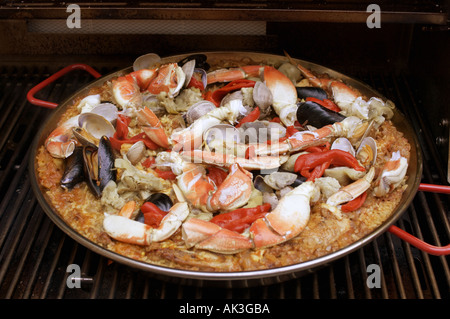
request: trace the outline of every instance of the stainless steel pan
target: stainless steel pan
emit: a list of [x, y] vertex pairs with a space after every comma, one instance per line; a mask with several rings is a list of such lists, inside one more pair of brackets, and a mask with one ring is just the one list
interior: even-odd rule
[[[367, 236], [340, 250], [310, 261], [283, 267], [272, 269], [253, 271], [224, 273], [197, 271], [190, 271], [161, 267], [134, 260], [115, 253], [97, 245], [76, 232], [61, 219], [46, 197], [45, 193], [39, 185], [35, 167], [35, 160], [38, 148], [42, 145], [47, 135], [55, 128], [58, 121], [61, 116], [77, 97], [86, 95], [89, 90], [119, 75], [131, 72], [132, 68], [130, 67], [97, 79], [62, 102], [50, 117], [42, 126], [33, 143], [29, 166], [33, 189], [40, 204], [51, 220], [68, 235], [81, 244], [101, 255], [114, 261], [124, 264], [162, 279], [187, 284], [199, 284], [226, 285], [230, 287], [271, 284], [300, 276], [318, 269], [362, 247], [390, 229], [411, 203], [419, 187], [422, 173], [422, 157], [416, 134], [404, 115], [396, 109], [392, 120], [396, 126], [411, 143], [411, 156], [407, 174], [408, 178], [407, 187], [399, 204], [392, 215], [380, 226]], [[207, 52], [208, 62], [213, 65], [217, 62], [226, 61], [241, 63], [268, 63], [278, 65], [289, 60], [286, 57], [261, 53], [237, 52]], [[312, 70], [321, 73], [327, 73], [333, 77], [339, 78], [359, 90], [368, 97], [374, 96], [383, 97], [379, 93], [364, 83], [322, 66], [305, 61], [293, 59], [295, 61]], [[44, 85], [38, 86], [31, 90], [28, 99], [34, 104], [53, 108], [56, 104], [49, 103], [45, 105], [34, 98], [34, 94]], [[187, 56], [187, 54], [163, 58], [163, 62], [176, 62]], [[98, 76], [93, 70], [93, 76]]]

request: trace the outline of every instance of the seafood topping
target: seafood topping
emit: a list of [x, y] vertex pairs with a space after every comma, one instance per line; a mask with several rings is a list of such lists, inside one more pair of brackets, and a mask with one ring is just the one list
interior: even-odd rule
[[[157, 54], [147, 54], [136, 59], [133, 72], [119, 76], [102, 88], [105, 92], [83, 99], [77, 115], [64, 122], [47, 137], [44, 149], [60, 163], [64, 160], [65, 170], [59, 185], [69, 192], [79, 183], [85, 181], [105, 210], [101, 231], [109, 235], [108, 240], [143, 246], [152, 245], [150, 249], [141, 250], [143, 259], [157, 251], [159, 255], [189, 263], [195, 258], [178, 257], [179, 251], [198, 256], [200, 249], [222, 254], [232, 254], [276, 246], [300, 235], [302, 239], [292, 243], [298, 245], [311, 240], [310, 232], [330, 233], [333, 227], [318, 231], [333, 216], [333, 222], [348, 223], [342, 232], [348, 231], [350, 222], [344, 215], [357, 210], [368, 218], [364, 207], [379, 197], [387, 196], [405, 183], [408, 151], [381, 135], [380, 126], [390, 128], [391, 104], [375, 97], [368, 100], [340, 80], [317, 74], [291, 61], [277, 68], [273, 65], [237, 65], [231, 68], [209, 67], [206, 55], [191, 55], [178, 62], [163, 63]], [[254, 253], [249, 264], [266, 257]], [[111, 103], [100, 103], [100, 96], [113, 99]], [[357, 106], [364, 106], [364, 112], [355, 112]], [[350, 214], [357, 225], [358, 214]], [[279, 250], [289, 249], [288, 244]]]
[[67, 158], [65, 170], [64, 174], [61, 180], [61, 186], [65, 189], [69, 190], [79, 183], [84, 181], [85, 179], [83, 164], [83, 147], [75, 147], [74, 151], [71, 156]]
[[297, 110], [297, 119], [300, 124], [305, 125], [310, 125], [318, 128], [338, 122], [340, 122], [346, 118], [342, 115], [334, 111], [328, 109], [314, 102], [310, 101], [305, 102], [299, 102]]
[[108, 182], [116, 180], [116, 171], [114, 167], [114, 157], [110, 141], [106, 136], [100, 138], [98, 149], [91, 146], [85, 146], [83, 150], [83, 156], [85, 172], [88, 184], [91, 189], [96, 196], [100, 197], [103, 190], [108, 183]]

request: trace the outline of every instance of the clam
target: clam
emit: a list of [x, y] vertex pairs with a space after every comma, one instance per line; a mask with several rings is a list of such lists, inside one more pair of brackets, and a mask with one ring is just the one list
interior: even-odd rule
[[273, 97], [271, 92], [268, 88], [263, 82], [257, 81], [253, 89], [253, 99], [256, 105], [260, 108], [261, 112], [261, 114], [260, 118], [264, 117], [270, 110], [270, 106], [272, 105], [273, 101]]
[[233, 126], [228, 124], [218, 124], [211, 127], [204, 132], [203, 138], [207, 145], [212, 146], [222, 145], [233, 146], [240, 142], [240, 137], [239, 130]]
[[126, 155], [129, 161], [134, 165], [135, 165], [140, 162], [145, 155], [146, 149], [146, 147], [143, 141], [138, 141], [131, 146], [127, 152]]
[[243, 123], [239, 129], [240, 131], [241, 140], [247, 143], [266, 142], [272, 140], [278, 140], [286, 135], [286, 128], [282, 125], [278, 123], [266, 121], [256, 121], [252, 122]]
[[318, 87], [296, 87], [298, 98], [303, 99], [310, 97], [316, 98], [320, 100], [323, 100], [328, 98], [326, 91]]
[[214, 109], [216, 109], [216, 106], [211, 102], [206, 100], [202, 100], [192, 105], [187, 111], [185, 116], [187, 124], [189, 125], [202, 116]]
[[[244, 97], [242, 92], [243, 91], [240, 90], [229, 93], [223, 97], [221, 101], [219, 106], [223, 106], [229, 103], [234, 100], [238, 100], [242, 102], [243, 101]], [[242, 104], [244, 103], [240, 103]]]
[[297, 179], [297, 174], [288, 172], [274, 172], [270, 174], [265, 176], [264, 177], [264, 182], [273, 189], [278, 190], [284, 189], [284, 188], [293, 184]]
[[368, 167], [372, 166], [375, 163], [377, 155], [377, 148], [376, 141], [371, 137], [365, 137], [361, 142], [361, 143], [359, 147], [356, 152], [356, 158], [360, 161], [363, 166]]
[[256, 175], [254, 179], [254, 187], [258, 190], [262, 192], [263, 194], [268, 193], [273, 193], [273, 188], [271, 187], [265, 182], [264, 177], [265, 176], [260, 175]]
[[337, 149], [348, 152], [349, 153], [354, 156], [356, 154], [353, 146], [350, 141], [347, 138], [341, 137], [339, 138], [338, 138], [332, 143], [331, 148], [332, 149]]
[[301, 73], [299, 69], [294, 65], [290, 63], [283, 63], [278, 69], [278, 70], [289, 78], [293, 84], [295, 84], [299, 81], [301, 77]]
[[85, 180], [83, 164], [83, 147], [75, 147], [74, 151], [71, 156], [67, 158], [65, 170], [63, 175], [61, 179], [61, 187], [67, 190], [69, 190], [79, 183]]
[[90, 112], [86, 112], [88, 113], [83, 113], [79, 115], [78, 121], [79, 127], [83, 128], [86, 132], [96, 139], [100, 139], [103, 136], [111, 137], [115, 134], [115, 129], [111, 122], [104, 117], [98, 114]]
[[116, 120], [117, 120], [118, 110], [117, 106], [111, 103], [105, 102], [107, 103], [102, 103], [93, 108], [91, 112], [99, 115], [103, 117], [114, 125]]
[[160, 62], [161, 60], [160, 56], [154, 53], [150, 53], [141, 56], [136, 59], [133, 64], [133, 69], [134, 71], [138, 71], [142, 69], [147, 69], [151, 68], [156, 64]]
[[337, 123], [335, 122], [340, 122], [346, 118], [346, 117], [338, 113], [328, 109], [318, 104], [311, 101], [304, 102], [299, 102], [297, 110], [297, 119], [302, 126], [306, 123], [317, 128], [320, 128], [327, 125]]
[[189, 83], [194, 73], [195, 65], [196, 64], [195, 60], [191, 60], [187, 62], [182, 66], [182, 69], [185, 74], [185, 78], [184, 87], [186, 87]]

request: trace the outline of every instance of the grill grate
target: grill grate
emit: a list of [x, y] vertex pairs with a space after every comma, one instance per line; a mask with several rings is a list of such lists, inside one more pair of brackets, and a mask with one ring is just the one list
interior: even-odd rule
[[[52, 111], [30, 105], [26, 100], [27, 91], [54, 72], [41, 65], [21, 67], [8, 65], [0, 68], [0, 108], [2, 115], [0, 119], [0, 212], [0, 298], [25, 299], [89, 298], [102, 299], [107, 298], [128, 299], [219, 298], [330, 299], [416, 299], [449, 299], [450, 276], [446, 257], [438, 257], [425, 254], [389, 233], [384, 234], [364, 247], [311, 274], [268, 286], [235, 288], [216, 289], [212, 287], [191, 286], [163, 281], [117, 263], [113, 263], [80, 245], [65, 234], [51, 222], [40, 207], [33, 193], [28, 177], [28, 161], [29, 147], [39, 127]], [[429, 131], [421, 115], [421, 109], [414, 94], [414, 88], [407, 76], [381, 73], [370, 75], [362, 73], [353, 75], [367, 83], [396, 102], [398, 107], [404, 112], [418, 132], [424, 156], [423, 183], [445, 183], [445, 177]], [[437, 246], [449, 242], [448, 195], [419, 192], [397, 226]], [[87, 74], [76, 71], [69, 77], [63, 77], [40, 93], [41, 97], [50, 101], [59, 101], [92, 80]], [[66, 287], [67, 267], [70, 263], [80, 265], [85, 281], [80, 289]], [[366, 283], [368, 274], [367, 267], [373, 263], [381, 267], [381, 288], [369, 288]], [[99, 73], [107, 74], [116, 68], [102, 68]]]

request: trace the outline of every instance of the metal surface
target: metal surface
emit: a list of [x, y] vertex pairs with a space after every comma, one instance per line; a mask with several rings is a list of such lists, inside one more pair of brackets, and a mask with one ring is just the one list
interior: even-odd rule
[[[34, 161], [38, 147], [42, 145], [46, 137], [55, 127], [60, 117], [71, 104], [76, 97], [85, 96], [92, 87], [100, 86], [105, 81], [119, 75], [130, 72], [132, 68], [127, 68], [113, 73], [91, 83], [61, 103], [57, 110], [42, 127], [31, 146], [30, 163], [31, 184], [36, 194], [37, 199], [47, 214], [57, 226], [74, 239], [95, 252], [120, 263], [148, 272], [152, 275], [163, 276], [168, 280], [180, 280], [187, 284], [208, 284], [221, 286], [230, 284], [234, 286], [270, 284], [287, 280], [303, 275], [324, 266], [364, 246], [386, 231], [403, 213], [409, 206], [415, 195], [421, 180], [422, 166], [422, 159], [417, 137], [409, 123], [397, 109], [394, 113], [393, 122], [409, 141], [411, 145], [411, 155], [407, 172], [408, 178], [408, 185], [398, 206], [391, 216], [380, 226], [368, 235], [345, 248], [313, 260], [280, 268], [254, 271], [228, 273], [191, 271], [165, 268], [144, 263], [114, 253], [88, 240], [69, 227], [61, 218], [45, 196], [45, 190], [41, 189], [37, 180]], [[208, 62], [212, 65], [219, 65], [220, 61], [255, 63], [279, 64], [288, 61], [286, 57], [261, 53], [237, 52], [208, 52]], [[340, 73], [319, 65], [304, 61], [296, 60], [306, 67], [321, 73], [328, 73], [331, 77], [339, 78], [356, 88], [367, 97], [375, 96], [382, 97], [380, 93], [365, 84]], [[186, 55], [180, 55], [166, 58], [161, 62], [180, 61]]]
[[[244, 2], [237, 0], [227, 0], [219, 2], [209, 1], [134, 1], [112, 2], [88, 1], [76, 1], [83, 13], [83, 19], [149, 19], [172, 20], [221, 20], [276, 21], [291, 22], [295, 21], [322, 22], [365, 23], [372, 10], [367, 9], [374, 2], [369, 0], [357, 1], [308, 1], [302, 0], [280, 1], [265, 1], [257, 0]], [[445, 25], [447, 21], [445, 1], [384, 1], [381, 5], [383, 23], [417, 23]], [[50, 1], [7, 1], [4, 5], [0, 7], [0, 18], [9, 19], [66, 19], [69, 14], [65, 11], [70, 3]]]
[[[29, 148], [40, 126], [48, 117], [52, 111], [30, 105], [25, 98], [27, 92], [35, 85], [65, 66], [45, 63], [24, 67], [25, 62], [0, 68], [0, 108], [2, 115], [0, 122], [1, 135], [0, 140], [0, 298], [22, 299], [57, 298], [175, 299], [242, 298], [252, 300], [265, 298], [286, 299], [432, 299], [449, 298], [450, 277], [447, 258], [427, 255], [386, 232], [365, 246], [315, 272], [268, 286], [234, 288], [230, 285], [221, 289], [188, 286], [148, 277], [145, 273], [111, 261], [80, 245], [60, 230], [44, 213], [32, 191], [28, 172]], [[364, 69], [351, 75], [364, 81], [394, 101], [405, 114], [419, 136], [420, 147], [425, 152], [423, 182], [442, 183], [442, 178], [437, 167], [441, 164], [433, 151], [435, 147], [426, 137], [430, 135], [430, 124], [419, 121], [420, 111], [417, 106], [421, 91], [414, 87], [409, 77], [388, 73], [369, 73]], [[448, 196], [428, 193], [418, 193], [413, 201], [396, 225], [433, 244], [448, 243], [450, 236], [448, 217], [449, 207]], [[40, 93], [40, 97], [46, 100], [61, 101], [86, 84], [93, 79], [84, 73], [76, 73], [53, 84]], [[66, 281], [69, 274], [66, 269], [71, 263], [81, 266], [83, 278], [92, 278], [91, 283], [80, 288], [67, 288]], [[366, 283], [369, 273], [366, 268], [371, 264], [379, 266], [381, 273], [380, 288], [369, 288]], [[117, 66], [96, 67], [103, 74], [117, 70]]]

